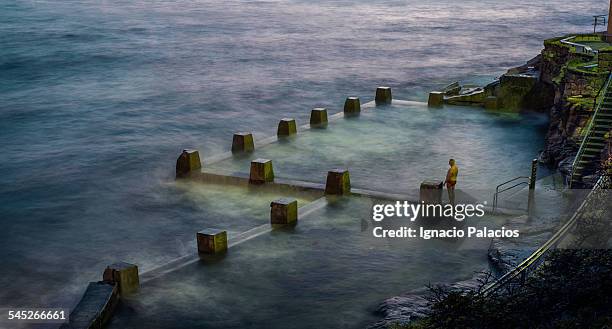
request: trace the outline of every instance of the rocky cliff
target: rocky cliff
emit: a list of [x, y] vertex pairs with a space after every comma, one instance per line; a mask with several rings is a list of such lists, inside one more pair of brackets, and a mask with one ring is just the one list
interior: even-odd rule
[[594, 53], [586, 53], [569, 44], [561, 43], [562, 37], [545, 41], [538, 65], [540, 73], [540, 82], [552, 86], [554, 93], [554, 103], [549, 111], [550, 121], [549, 127], [546, 137], [544, 150], [540, 154], [540, 162], [559, 169], [562, 174], [567, 175], [571, 172], [571, 166], [584, 134], [590, 118], [596, 105], [597, 98], [610, 72], [598, 69], [597, 58]]

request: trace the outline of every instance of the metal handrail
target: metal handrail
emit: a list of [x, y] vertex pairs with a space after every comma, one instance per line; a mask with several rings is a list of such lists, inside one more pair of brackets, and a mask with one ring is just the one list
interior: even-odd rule
[[586, 144], [588, 143], [594, 125], [595, 119], [605, 99], [605, 96], [610, 85], [612, 78], [612, 72], [608, 78], [605, 85], [600, 92], [603, 91], [602, 95], [601, 95], [591, 119], [587, 127], [587, 131], [582, 141], [579, 149], [574, 159], [572, 166], [572, 171], [570, 176], [570, 180], [569, 184], [570, 188], [574, 179], [576, 169], [575, 169], [586, 148]]
[[571, 36], [564, 39], [560, 40], [560, 42], [576, 48], [576, 50], [581, 49], [583, 50], [582, 53], [590, 54], [592, 55], [598, 53], [598, 51], [593, 49], [589, 46], [584, 45], [579, 43], [568, 41], [577, 37], [575, 36]]
[[486, 296], [497, 291], [501, 288], [512, 282], [515, 279], [520, 277], [522, 284], [526, 279], [529, 271], [530, 271], [538, 267], [544, 259], [544, 256], [560, 243], [567, 234], [575, 225], [584, 208], [594, 193], [599, 189], [603, 189], [605, 184], [609, 184], [608, 177], [605, 175], [601, 175], [598, 181], [568, 221], [547, 241], [527, 258], [512, 270], [508, 272], [490, 285], [484, 288], [481, 292], [481, 296]]
[[494, 213], [496, 210], [499, 198], [499, 194], [512, 189], [521, 185], [527, 185], [530, 183], [526, 182], [521, 182], [514, 185], [510, 187], [504, 189], [500, 191], [500, 188], [503, 186], [516, 181], [520, 179], [530, 179], [530, 177], [526, 176], [521, 176], [517, 177], [507, 181], [500, 184], [496, 187], [496, 191], [494, 195], [492, 209]]

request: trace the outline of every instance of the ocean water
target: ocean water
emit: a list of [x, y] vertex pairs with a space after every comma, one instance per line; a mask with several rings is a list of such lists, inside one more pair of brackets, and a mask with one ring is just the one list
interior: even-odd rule
[[[183, 148], [199, 148], [203, 157], [229, 149], [233, 132], [253, 129], [258, 137], [274, 133], [278, 118], [292, 116], [304, 122], [312, 107], [325, 106], [337, 112], [348, 94], [370, 99], [378, 85], [390, 85], [396, 98], [424, 100], [428, 91], [453, 81], [486, 82], [504, 72], [510, 66], [520, 64], [539, 53], [543, 39], [565, 33], [591, 31], [591, 15], [607, 13], [605, 1], [441, 1], [436, 3], [413, 1], [226, 1], [6, 1], [0, 3], [0, 226], [0, 306], [73, 306], [87, 281], [98, 280], [105, 265], [119, 259], [136, 263], [146, 269], [162, 262], [170, 255], [182, 254], [196, 231], [213, 215], [200, 207], [173, 183], [174, 161]], [[174, 222], [188, 223], [174, 228]]]

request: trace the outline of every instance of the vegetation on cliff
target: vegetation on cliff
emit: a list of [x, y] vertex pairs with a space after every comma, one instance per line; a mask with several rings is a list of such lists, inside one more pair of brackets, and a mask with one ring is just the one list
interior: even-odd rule
[[539, 64], [540, 78], [541, 82], [550, 85], [554, 88], [555, 98], [554, 104], [550, 109], [550, 123], [544, 150], [540, 154], [540, 161], [553, 167], [558, 167], [561, 173], [568, 175], [571, 171], [573, 160], [581, 142], [598, 100], [602, 94], [602, 89], [609, 74], [612, 66], [612, 52], [608, 52], [609, 44], [603, 40], [600, 34], [585, 34], [584, 35], [566, 36], [546, 40], [541, 55], [542, 60]]
[[601, 328], [612, 325], [612, 260], [612, 250], [587, 250], [565, 249], [552, 252], [542, 266], [521, 287], [510, 292], [489, 296], [482, 296], [477, 289], [466, 291], [451, 290], [438, 286], [430, 288], [431, 309], [427, 317], [419, 321], [398, 328], [422, 329], [437, 328], [501, 328]]

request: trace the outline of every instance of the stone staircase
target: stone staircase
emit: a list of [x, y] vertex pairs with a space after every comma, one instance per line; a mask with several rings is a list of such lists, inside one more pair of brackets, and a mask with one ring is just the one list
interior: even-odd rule
[[587, 131], [574, 161], [570, 182], [570, 188], [578, 188], [582, 187], [582, 178], [595, 172], [600, 160], [601, 154], [605, 147], [607, 142], [607, 136], [612, 130], [612, 88], [609, 83], [612, 77], [611, 74], [604, 88], [604, 94], [597, 107], [594, 113], [591, 121], [587, 128]]

